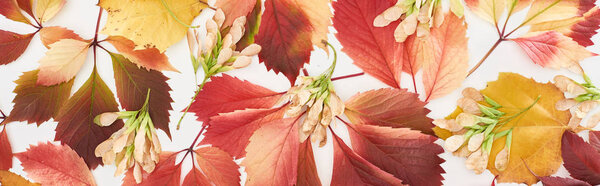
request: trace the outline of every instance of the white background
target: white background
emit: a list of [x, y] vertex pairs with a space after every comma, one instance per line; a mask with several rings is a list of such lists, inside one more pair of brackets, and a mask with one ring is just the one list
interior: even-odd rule
[[[187, 115], [180, 130], [175, 130], [176, 121], [183, 115], [180, 111], [188, 104], [195, 90], [194, 77], [186, 42], [183, 40], [166, 50], [170, 62], [182, 73], [164, 72], [170, 78], [168, 82], [172, 89], [171, 95], [174, 101], [172, 105], [175, 111], [171, 111], [171, 124], [172, 142], [162, 131], [158, 134], [165, 151], [177, 151], [188, 147], [202, 126], [192, 114]], [[499, 72], [515, 72], [542, 82], [550, 81], [556, 74], [563, 74], [581, 82], [581, 77], [565, 70], [544, 69], [533, 64], [523, 51], [514, 43], [503, 42], [474, 74], [463, 82], [463, 87], [474, 87], [480, 89], [485, 87], [486, 82], [495, 80]], [[47, 50], [36, 35], [26, 51], [18, 60], [8, 65], [0, 66], [0, 109], [6, 113], [10, 113], [15, 95], [12, 91], [17, 86], [14, 82], [24, 72], [36, 69], [39, 65], [38, 60], [42, 58]], [[44, 26], [62, 26], [71, 29], [86, 39], [92, 39], [99, 8], [94, 1], [68, 1], [62, 11]], [[25, 151], [30, 145], [53, 140], [57, 123], [52, 120], [39, 126], [22, 122], [14, 122], [7, 125], [8, 135], [15, 153]], [[469, 25], [468, 30], [470, 63], [471, 67], [482, 57], [498, 37], [494, 27], [466, 11], [466, 20]], [[453, 157], [450, 153], [444, 153], [440, 156], [446, 160], [442, 165], [446, 172], [443, 176], [445, 185], [489, 185], [494, 176], [488, 171], [478, 176], [464, 167], [465, 159]], [[278, 92], [287, 90], [289, 86], [288, 80], [283, 76], [269, 71], [255, 59], [249, 67], [226, 73], [266, 87]], [[339, 95], [344, 100], [359, 92], [386, 87], [386, 85], [367, 75], [338, 81], [333, 83]], [[316, 163], [323, 184], [328, 184], [331, 179], [333, 152], [331, 137], [324, 148], [314, 147]], [[442, 98], [431, 101], [427, 106], [432, 111], [429, 116], [433, 118], [441, 118], [450, 113], [456, 106], [455, 102], [459, 97], [461, 88]], [[305, 66], [311, 75], [317, 75], [328, 67], [331, 62], [324, 51], [317, 49], [312, 53], [310, 65]], [[115, 88], [110, 57], [105, 53], [99, 50], [98, 63], [100, 75], [114, 93]], [[123, 176], [113, 177], [115, 166], [98, 167], [93, 173], [99, 185], [119, 185]], [[363, 71], [352, 64], [352, 60], [341, 51], [334, 77]], [[600, 57], [594, 57], [581, 61], [582, 65], [596, 85], [600, 85]], [[0, 29], [24, 34], [34, 32], [34, 28], [24, 24], [10, 21], [0, 15]], [[77, 77], [72, 92], [73, 93], [82, 85], [91, 72], [93, 60], [90, 49], [86, 63]], [[514, 28], [525, 15], [526, 10], [514, 16], [508, 29]], [[329, 40], [338, 50], [342, 48], [334, 36], [335, 30], [331, 26]], [[348, 141], [344, 125], [336, 124], [333, 129]], [[11, 171], [26, 176], [18, 160], [14, 158], [15, 163]], [[412, 84], [409, 76], [404, 75], [402, 85], [412, 91]], [[188, 159], [184, 165], [183, 176], [192, 168]], [[595, 45], [588, 48], [593, 52], [600, 53], [600, 45]], [[569, 174], [562, 167], [556, 175], [565, 176]], [[597, 35], [593, 39], [597, 44], [600, 39]], [[517, 36], [524, 33], [525, 29], [513, 35]], [[204, 17], [213, 12], [205, 11]], [[242, 173], [242, 183], [245, 179], [245, 173]], [[106, 21], [105, 13], [101, 25]]]

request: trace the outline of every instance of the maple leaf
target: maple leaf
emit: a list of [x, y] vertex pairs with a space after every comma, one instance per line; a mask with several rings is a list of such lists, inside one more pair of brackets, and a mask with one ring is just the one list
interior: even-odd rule
[[266, 123], [283, 118], [286, 109], [278, 108], [274, 108], [272, 109], [252, 109], [240, 110], [228, 113], [219, 114], [218, 116], [214, 116], [210, 118], [210, 124], [207, 130], [204, 134], [204, 138], [200, 144], [210, 144], [225, 151], [237, 159], [245, 157], [246, 153], [245, 149], [250, 142], [250, 138], [254, 132]]
[[134, 42], [124, 37], [118, 36], [110, 36], [105, 40], [110, 43], [124, 56], [132, 62], [140, 66], [144, 67], [148, 69], [156, 70], [160, 71], [165, 70], [178, 72], [178, 70], [169, 63], [167, 56], [163, 53], [159, 52], [157, 48], [149, 48], [134, 50], [135, 46]]
[[247, 176], [246, 185], [292, 185], [297, 182], [299, 145], [298, 130], [298, 126], [300, 117], [293, 117], [276, 120], [265, 124], [252, 135], [250, 142], [246, 148], [247, 154], [241, 165], [246, 167]]
[[82, 39], [79, 35], [75, 33], [71, 30], [63, 27], [57, 26], [51, 26], [49, 27], [44, 27], [39, 31], [40, 35], [40, 38], [42, 42], [46, 48], [50, 48], [50, 45], [63, 39], [72, 39], [87, 42], [91, 42], [90, 40], [86, 40]]
[[[509, 2], [506, 0], [465, 0], [465, 3], [469, 9], [475, 13], [476, 15], [493, 24], [497, 24], [505, 9], [507, 5], [505, 4]], [[520, 1], [518, 0], [511, 0], [514, 1]]]
[[564, 166], [569, 172], [572, 177], [577, 179], [582, 180], [592, 185], [596, 185], [600, 184], [600, 152], [591, 145], [587, 143], [580, 137], [576, 134], [569, 131], [563, 133], [562, 140], [562, 157], [564, 161]]
[[345, 114], [353, 123], [360, 123], [383, 126], [388, 126], [396, 128], [405, 127], [420, 131], [426, 134], [433, 134], [433, 129], [432, 119], [425, 116], [431, 111], [424, 107], [425, 103], [419, 100], [416, 94], [408, 92], [404, 89], [385, 88], [383, 89], [373, 90], [357, 94], [345, 102], [346, 107]]
[[543, 67], [549, 67], [557, 69], [562, 68], [566, 68], [575, 73], [584, 73], [580, 65], [579, 66], [579, 61], [592, 56], [598, 55], [589, 51], [570, 38], [565, 36], [560, 33], [553, 31], [546, 32], [539, 32], [531, 33], [525, 36], [517, 38], [511, 40], [516, 42], [527, 54], [531, 58], [533, 62]]
[[13, 92], [17, 94], [13, 101], [14, 107], [5, 122], [18, 121], [26, 121], [29, 123], [37, 123], [38, 126], [44, 122], [57, 115], [60, 108], [66, 102], [69, 97], [74, 80], [73, 79], [67, 82], [51, 86], [45, 86], [37, 85], [38, 74], [38, 70], [26, 72], [15, 82], [17, 85]]
[[315, 164], [315, 161], [311, 143], [310, 140], [306, 140], [300, 144], [299, 150], [298, 165], [297, 181], [296, 185], [301, 186], [313, 186], [322, 185], [319, 178], [317, 168]]
[[101, 162], [100, 158], [96, 157], [94, 152], [97, 145], [106, 140], [115, 132], [122, 128], [123, 124], [121, 120], [117, 121], [109, 127], [100, 127], [93, 122], [95, 117], [105, 112], [114, 112], [119, 110], [113, 94], [98, 74], [95, 68], [89, 78], [69, 100], [62, 106], [55, 118], [58, 123], [56, 130], [55, 140], [71, 146], [85, 161], [92, 170]]
[[123, 56], [118, 54], [109, 53], [111, 56], [113, 63], [113, 67], [116, 86], [117, 96], [122, 107], [126, 110], [139, 110], [144, 105], [146, 98], [148, 89], [151, 90], [148, 102], [149, 113], [152, 119], [154, 126], [163, 130], [171, 138], [169, 127], [169, 110], [172, 110], [171, 102], [173, 102], [169, 92], [171, 89], [167, 82], [168, 78], [158, 71], [154, 70], [147, 70], [138, 67]]
[[40, 65], [38, 75], [37, 84], [39, 85], [50, 86], [62, 83], [71, 80], [79, 72], [85, 61], [90, 44], [89, 42], [82, 41], [71, 39], [63, 39], [50, 45], [50, 49], [46, 52], [46, 56], [39, 60]]
[[236, 18], [249, 15], [253, 10], [254, 9], [256, 4], [257, 4], [257, 0], [217, 0], [215, 4], [215, 7], [217, 7], [221, 9], [225, 14], [225, 20], [221, 28], [225, 28], [231, 25]]
[[167, 152], [163, 151], [160, 155], [160, 160], [156, 167], [154, 171], [150, 174], [143, 172], [143, 178], [141, 183], [137, 184], [134, 178], [133, 173], [133, 168], [126, 172], [125, 177], [123, 180], [123, 185], [127, 186], [131, 186], [135, 185], [140, 186], [151, 186], [155, 185], [168, 186], [180, 186], [181, 170], [181, 163], [176, 164], [177, 153], [171, 152]]
[[17, 174], [4, 170], [0, 170], [0, 184], [6, 185], [9, 186], [13, 185], [16, 186], [38, 186], [41, 184], [33, 183], [29, 181], [23, 177]]
[[[5, 65], [14, 61], [22, 55], [29, 44], [34, 35], [35, 34], [29, 34], [23, 35], [7, 31], [0, 30], [0, 51], [6, 52], [2, 54], [4, 55], [0, 55], [0, 65]], [[0, 0], [0, 2], [5, 1], [10, 1], [8, 0]]]
[[45, 143], [40, 143], [36, 146], [30, 146], [27, 151], [20, 153], [14, 155], [22, 162], [23, 170], [27, 173], [28, 177], [44, 185], [96, 185], [93, 175], [86, 165], [82, 158], [77, 155], [69, 146], [63, 145], [55, 145], [49, 142]]
[[401, 180], [373, 165], [350, 149], [338, 136], [332, 133], [334, 138], [333, 140], [334, 152], [333, 172], [332, 176], [331, 185], [337, 186], [350, 185], [403, 185]]
[[206, 83], [190, 107], [189, 111], [195, 113], [198, 118], [198, 120], [203, 122], [203, 125], [207, 125], [210, 117], [214, 116], [220, 113], [227, 113], [237, 110], [241, 110], [249, 108], [270, 108], [277, 102], [282, 95], [282, 93], [278, 93], [257, 85], [251, 83], [247, 81], [243, 81], [223, 73], [222, 77], [213, 77], [210, 82]]
[[[0, 14], [11, 20], [20, 22], [28, 24], [30, 24], [30, 21], [22, 14], [18, 3], [14, 0], [0, 0]], [[5, 51], [7, 50], [2, 50]]]
[[570, 37], [580, 45], [586, 47], [595, 44], [591, 41], [591, 37], [598, 33], [596, 31], [600, 26], [600, 10], [598, 7], [594, 7], [594, 8], [587, 12], [583, 16], [579, 16], [560, 20], [543, 22], [531, 25], [529, 32], [546, 31], [553, 30], [561, 33], [566, 36]]
[[353, 63], [362, 69], [367, 73], [388, 85], [396, 88], [400, 88], [400, 79], [403, 66], [403, 57], [404, 49], [401, 43], [396, 42], [394, 35], [394, 31], [400, 21], [392, 22], [388, 27], [374, 27], [372, 23], [375, 17], [397, 2], [394, 0], [374, 0], [370, 1], [352, 0], [341, 0], [333, 3], [334, 12], [333, 25], [338, 32], [336, 36], [342, 46], [342, 51], [353, 59]]
[[[106, 24], [101, 33], [111, 36], [122, 36], [132, 40], [135, 44], [135, 49], [156, 48], [160, 52], [164, 52], [168, 47], [182, 39], [187, 34], [187, 27], [181, 24], [180, 21], [184, 24], [190, 24], [197, 15], [199, 15], [202, 9], [208, 6], [206, 0], [176, 0], [154, 1], [131, 1], [109, 0], [102, 0], [97, 4], [108, 12], [108, 16]], [[166, 7], [173, 11], [173, 15], [170, 14]]]
[[349, 126], [349, 132], [352, 143], [352, 149], [359, 155], [374, 165], [402, 180], [404, 184], [411, 185], [441, 185], [442, 176], [443, 170], [440, 164], [444, 162], [438, 155], [443, 152], [443, 148], [434, 143], [437, 138], [432, 136], [423, 134], [417, 131], [406, 128], [394, 128], [370, 125], [357, 124]]
[[[239, 185], [240, 179], [239, 166], [234, 162], [232, 157], [226, 152], [215, 147], [203, 147], [195, 150], [198, 166], [202, 171], [208, 180], [215, 185]], [[185, 183], [182, 185], [186, 185]]]
[[6, 132], [7, 130], [5, 126], [4, 129], [0, 134], [0, 171], [3, 170], [8, 170], [13, 167], [12, 166], [13, 161], [12, 160], [13, 157], [12, 148]]

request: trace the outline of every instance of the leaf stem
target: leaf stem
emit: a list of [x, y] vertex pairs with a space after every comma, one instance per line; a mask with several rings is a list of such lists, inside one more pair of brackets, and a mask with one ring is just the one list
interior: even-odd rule
[[500, 37], [488, 51], [480, 60], [469, 72], [467, 76], [467, 77], [469, 76], [480, 67], [483, 63], [491, 54], [498, 46], [501, 42], [505, 40], [504, 37]]
[[179, 130], [180, 126], [181, 123], [183, 119], [189, 110], [189, 109], [195, 100], [200, 91], [202, 90], [204, 86], [208, 79], [210, 79], [211, 76], [205, 76], [202, 82], [198, 87], [195, 94], [190, 102], [186, 108], [183, 114], [178, 122], [177, 127], [176, 129]]
[[331, 81], [333, 81], [345, 79], [354, 77], [361, 76], [365, 74], [364, 72], [359, 72], [361, 73], [358, 73], [347, 75], [337, 77], [333, 78], [331, 78]]

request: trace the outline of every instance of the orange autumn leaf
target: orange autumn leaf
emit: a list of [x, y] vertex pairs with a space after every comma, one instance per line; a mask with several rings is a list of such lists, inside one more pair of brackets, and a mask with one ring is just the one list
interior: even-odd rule
[[40, 85], [49, 86], [59, 84], [71, 80], [79, 72], [85, 61], [90, 44], [91, 43], [72, 39], [64, 39], [50, 45], [50, 49], [46, 52], [46, 56], [39, 60], [40, 66], [40, 70], [38, 74], [37, 84]]
[[133, 168], [129, 169], [125, 174], [125, 178], [123, 180], [123, 186], [152, 186], [156, 185], [167, 186], [180, 186], [181, 170], [182, 172], [181, 164], [176, 164], [177, 154], [179, 153], [164, 151], [160, 154], [160, 159], [156, 167], [152, 173], [147, 173], [144, 171], [142, 171], [142, 182], [138, 184], [136, 182], [133, 175]]
[[147, 48], [136, 50], [136, 44], [132, 41], [124, 37], [118, 36], [110, 36], [105, 40], [110, 43], [124, 56], [132, 62], [140, 66], [150, 69], [160, 71], [165, 70], [178, 72], [178, 70], [170, 64], [166, 55], [155, 48]]
[[518, 44], [527, 54], [531, 58], [533, 62], [543, 67], [548, 67], [556, 69], [565, 68], [573, 72], [581, 74], [583, 71], [579, 63], [582, 60], [589, 57], [598, 55], [589, 51], [584, 47], [580, 45], [572, 39], [562, 34], [555, 31], [549, 31], [547, 32], [539, 32], [531, 33], [525, 36], [513, 39], [511, 40]]
[[12, 148], [6, 132], [7, 130], [5, 126], [2, 132], [0, 132], [0, 171], [3, 170], [8, 170], [13, 167], [12, 166], [13, 161], [12, 160], [13, 157]]
[[29, 20], [21, 13], [21, 10], [17, 1], [13, 0], [0, 0], [0, 14], [11, 20], [20, 22], [28, 24], [31, 24]]
[[41, 24], [49, 20], [55, 16], [62, 8], [65, 4], [67, 0], [38, 0], [35, 5], [36, 5], [34, 11], [35, 16]]
[[409, 74], [413, 77], [413, 86], [416, 87], [416, 76], [418, 72], [422, 67], [424, 62], [430, 63], [435, 60], [432, 58], [434, 57], [433, 52], [434, 52], [432, 48], [431, 39], [420, 38], [415, 34], [408, 36], [404, 43], [404, 53], [403, 66], [402, 64], [403, 71]]
[[4, 170], [0, 170], [0, 184], [10, 186], [37, 186], [41, 185], [37, 183], [33, 183], [29, 181], [23, 177], [15, 173]]
[[322, 185], [319, 178], [317, 168], [315, 164], [314, 154], [313, 153], [312, 144], [310, 140], [305, 140], [300, 146], [299, 152], [298, 163], [297, 186], [315, 186]]
[[233, 158], [226, 152], [215, 147], [203, 147], [195, 150], [197, 163], [198, 166], [205, 176], [207, 180], [215, 185], [239, 185], [240, 179], [240, 172], [238, 171], [239, 167], [233, 160]]
[[48, 27], [44, 27], [39, 31], [40, 35], [40, 38], [42, 42], [46, 48], [50, 48], [50, 45], [63, 39], [72, 39], [81, 41], [90, 42], [92, 41], [86, 40], [85, 40], [71, 30], [63, 27], [57, 26], [52, 26]]
[[20, 8], [32, 17], [34, 17], [33, 10], [33, 0], [16, 0]]
[[579, 16], [570, 18], [553, 21], [549, 21], [535, 24], [531, 25], [529, 32], [546, 31], [551, 30], [559, 32], [566, 36], [570, 37], [580, 45], [587, 47], [594, 44], [590, 38], [597, 34], [596, 30], [600, 27], [600, 9], [597, 7], [593, 7], [590, 11], [586, 12], [583, 16]]
[[23, 35], [16, 33], [11, 32], [2, 30], [0, 30], [0, 51], [4, 52], [0, 57], [0, 65], [5, 65], [10, 63], [14, 61], [22, 55], [25, 51], [34, 35], [35, 34], [27, 34]]

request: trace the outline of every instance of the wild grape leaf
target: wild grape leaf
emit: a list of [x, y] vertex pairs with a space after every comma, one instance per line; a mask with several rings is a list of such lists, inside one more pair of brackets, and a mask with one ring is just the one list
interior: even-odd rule
[[[18, 3], [14, 0], [0, 0], [0, 14], [11, 20], [20, 22], [28, 24], [30, 24], [30, 21], [22, 14]], [[4, 51], [8, 51], [6, 50], [1, 50]]]
[[335, 186], [356, 185], [403, 185], [401, 180], [373, 165], [350, 149], [335, 133], [333, 136], [334, 155], [333, 170], [331, 185]]
[[37, 18], [40, 23], [43, 23], [49, 20], [55, 16], [62, 8], [66, 3], [66, 0], [37, 0], [35, 6], [34, 13], [36, 18]]
[[98, 74], [95, 68], [89, 78], [79, 89], [62, 107], [55, 118], [58, 123], [56, 130], [55, 140], [61, 142], [70, 146], [83, 158], [90, 169], [96, 168], [101, 162], [101, 158], [95, 156], [94, 152], [97, 145], [109, 138], [113, 133], [122, 128], [123, 124], [121, 120], [117, 121], [110, 126], [105, 127], [101, 127], [95, 124], [93, 120], [96, 116], [105, 112], [114, 112], [119, 110], [113, 94]]
[[298, 161], [298, 166], [297, 181], [296, 186], [318, 186], [322, 185], [319, 178], [317, 169], [312, 148], [312, 144], [310, 140], [306, 140], [300, 144], [299, 154]]
[[187, 174], [183, 181], [183, 184], [181, 185], [190, 186], [200, 186], [211, 185], [211, 184], [208, 180], [198, 168], [194, 167], [193, 167], [191, 171]]
[[278, 108], [274, 108], [272, 109], [252, 109], [240, 110], [211, 117], [210, 125], [209, 125], [202, 141], [200, 144], [209, 144], [213, 146], [218, 147], [237, 159], [245, 157], [246, 153], [245, 149], [250, 142], [249, 140], [254, 132], [266, 123], [283, 118], [286, 109]]
[[331, 11], [330, 6], [331, 0], [295, 0], [296, 5], [302, 10], [304, 11], [307, 17], [311, 24], [312, 34], [311, 39], [313, 44], [321, 48], [326, 51], [329, 51], [326, 44], [322, 42], [328, 40], [327, 35], [329, 30], [329, 26], [331, 26], [331, 19], [333, 15]]
[[410, 74], [413, 80], [413, 85], [416, 90], [416, 76], [418, 72], [422, 67], [424, 62], [430, 62], [434, 61], [433, 48], [432, 41], [429, 39], [420, 38], [415, 35], [408, 36], [403, 45], [404, 47], [404, 58], [402, 67], [404, 72]]
[[583, 14], [587, 12], [594, 7], [594, 0], [534, 0], [526, 16], [525, 21], [526, 24], [535, 24], [550, 21], [560, 20], [565, 19], [582, 16]]
[[394, 31], [400, 21], [392, 22], [388, 27], [373, 27], [374, 18], [388, 8], [395, 4], [396, 0], [372, 0], [368, 1], [356, 0], [340, 0], [333, 3], [334, 12], [333, 25], [338, 32], [336, 36], [342, 46], [342, 51], [353, 59], [353, 63], [362, 69], [368, 74], [378, 79], [388, 85], [396, 88], [400, 88], [400, 79], [403, 67], [403, 56], [404, 50], [402, 44], [397, 42], [394, 37]]
[[13, 167], [12, 166], [13, 161], [12, 160], [13, 156], [12, 149], [10, 142], [7, 135], [7, 130], [5, 126], [4, 129], [0, 134], [0, 171], [3, 170], [8, 170]]
[[[154, 48], [158, 49], [160, 52], [164, 52], [168, 47], [182, 39], [186, 35], [188, 28], [177, 21], [175, 17], [185, 24], [189, 25], [197, 15], [199, 15], [202, 9], [208, 6], [206, 0], [176, 0], [154, 1], [132, 1], [110, 0], [100, 0], [98, 5], [108, 12], [108, 16], [106, 24], [101, 33], [111, 36], [122, 36], [131, 40], [135, 43], [135, 49]], [[162, 2], [164, 2], [174, 14], [173, 17], [165, 7]]]
[[48, 27], [44, 27], [39, 31], [40, 35], [40, 38], [42, 42], [46, 48], [50, 48], [50, 45], [61, 40], [62, 39], [73, 39], [75, 40], [91, 42], [90, 40], [85, 40], [71, 30], [63, 27], [57, 26], [50, 26]]
[[124, 56], [132, 62], [139, 66], [144, 67], [148, 69], [160, 71], [165, 70], [178, 72], [178, 70], [169, 63], [167, 56], [163, 53], [159, 52], [159, 50], [155, 48], [147, 48], [143, 49], [135, 50], [135, 46], [134, 42], [124, 37], [118, 36], [110, 36], [105, 40], [110, 43]]
[[465, 0], [465, 5], [479, 17], [493, 24], [497, 24], [504, 11], [506, 7], [506, 3], [508, 3], [508, 0]]
[[66, 82], [74, 78], [82, 67], [84, 63], [89, 49], [90, 43], [85, 41], [81, 41], [72, 39], [63, 39], [50, 45], [50, 49], [47, 51], [45, 56], [39, 61], [40, 65], [38, 75], [37, 84], [39, 85], [50, 86]]
[[587, 143], [580, 137], [576, 134], [569, 131], [563, 133], [562, 140], [562, 157], [564, 161], [564, 166], [569, 172], [572, 177], [577, 179], [582, 180], [592, 185], [596, 185], [600, 184], [600, 153], [591, 145]]
[[0, 184], [6, 185], [9, 186], [39, 186], [41, 185], [37, 183], [33, 183], [29, 181], [23, 177], [15, 173], [4, 170], [0, 170]]
[[254, 9], [257, 2], [256, 0], [217, 0], [215, 4], [215, 7], [222, 9], [222, 10], [225, 14], [225, 22], [224, 22], [222, 27], [224, 28], [230, 26], [236, 18], [249, 15], [253, 10]]
[[589, 131], [589, 141], [592, 146], [598, 151], [600, 151], [600, 131]]
[[47, 86], [37, 85], [38, 74], [38, 70], [26, 72], [15, 82], [17, 85], [13, 92], [17, 94], [13, 101], [15, 103], [13, 108], [6, 120], [7, 122], [16, 121], [26, 121], [29, 123], [36, 123], [38, 126], [53, 117], [57, 116], [58, 112], [70, 96], [71, 89], [74, 81], [73, 79], [67, 82], [51, 86]]
[[246, 185], [292, 185], [297, 182], [299, 145], [298, 134], [298, 124], [301, 117], [295, 117], [276, 120], [269, 123], [265, 124], [253, 134], [246, 149], [247, 153], [241, 165], [245, 166], [247, 174]]
[[561, 34], [555, 31], [548, 31], [546, 32], [539, 32], [531, 33], [525, 36], [513, 39], [527, 54], [531, 58], [534, 63], [544, 67], [548, 67], [556, 69], [566, 68], [575, 73], [584, 73], [579, 63], [579, 61], [592, 56], [596, 56], [597, 54], [590, 52], [584, 47], [580, 45], [572, 39]]
[[411, 185], [441, 185], [443, 179], [441, 175], [444, 171], [440, 165], [445, 161], [437, 155], [443, 152], [443, 148], [433, 142], [438, 139], [432, 136], [423, 134], [417, 131], [406, 128], [393, 128], [381, 126], [359, 124], [350, 126], [348, 129], [352, 143], [352, 149], [359, 155], [374, 165], [402, 180], [404, 184]]
[[27, 174], [27, 176], [35, 181], [44, 185], [87, 185], [92, 186], [96, 185], [93, 175], [86, 165], [83, 159], [77, 155], [78, 154], [68, 146], [64, 145], [55, 145], [49, 142], [45, 143], [40, 143], [36, 146], [31, 146], [24, 152], [16, 154], [15, 155], [22, 163], [23, 169]]
[[239, 166], [234, 162], [232, 157], [226, 152], [215, 147], [203, 147], [195, 150], [198, 166], [202, 171], [208, 180], [215, 185], [240, 185], [240, 174], [238, 170]]
[[237, 110], [241, 110], [249, 108], [271, 108], [279, 99], [282, 95], [282, 93], [278, 93], [257, 85], [251, 83], [247, 81], [243, 81], [223, 73], [223, 77], [213, 77], [210, 82], [206, 83], [203, 88], [197, 96], [190, 108], [189, 111], [195, 113], [198, 118], [198, 120], [203, 122], [203, 125], [207, 125], [210, 117], [215, 116], [220, 113], [227, 113]]
[[171, 138], [169, 127], [169, 111], [172, 110], [171, 102], [173, 102], [170, 95], [171, 87], [165, 82], [169, 79], [159, 71], [140, 68], [128, 60], [122, 55], [110, 53], [113, 63], [113, 67], [117, 93], [117, 96], [122, 107], [126, 110], [139, 110], [145, 102], [148, 90], [150, 88], [150, 97], [148, 103], [149, 113], [152, 119], [154, 126], [163, 130]]
[[242, 49], [245, 48], [251, 44], [255, 43], [255, 35], [258, 34], [261, 20], [262, 12], [262, 0], [256, 0], [255, 3], [254, 7], [251, 12], [247, 15], [246, 16], [247, 20], [245, 26], [245, 32], [243, 36], [240, 40], [236, 45], [236, 48]]
[[585, 47], [590, 46], [594, 44], [591, 39], [591, 37], [597, 34], [596, 30], [600, 28], [600, 10], [598, 7], [594, 7], [583, 15], [584, 16], [579, 16], [560, 20], [543, 22], [532, 25], [528, 32], [546, 31], [553, 30], [561, 33], [566, 36], [570, 37], [580, 45]]
[[134, 186], [132, 185], [141, 186], [152, 186], [156, 185], [167, 186], [180, 186], [181, 170], [181, 164], [176, 164], [177, 153], [171, 152], [167, 152], [163, 151], [160, 155], [160, 160], [153, 172], [149, 174], [142, 171], [142, 181], [139, 185], [136, 182], [133, 175], [133, 169], [129, 169], [129, 171], [127, 171], [123, 180], [123, 185], [128, 186]]
[[373, 90], [357, 94], [345, 102], [346, 107], [345, 114], [353, 123], [359, 123], [383, 126], [387, 126], [396, 128], [405, 127], [420, 131], [426, 134], [434, 134], [432, 129], [434, 126], [431, 119], [426, 116], [430, 111], [430, 110], [424, 107], [425, 103], [419, 100], [416, 94], [408, 92], [404, 89], [385, 88], [383, 89]]
[[[3, 53], [0, 57], [0, 65], [5, 65], [14, 61], [22, 55], [29, 44], [34, 35], [35, 34], [29, 34], [23, 35], [7, 31], [0, 30], [0, 51], [3, 51]], [[11, 0], [0, 0], [0, 3], [4, 1], [13, 1]]]
[[544, 186], [591, 186], [589, 183], [575, 179], [570, 178], [566, 178], [549, 176], [544, 176], [546, 177], [539, 177], [540, 180]]

